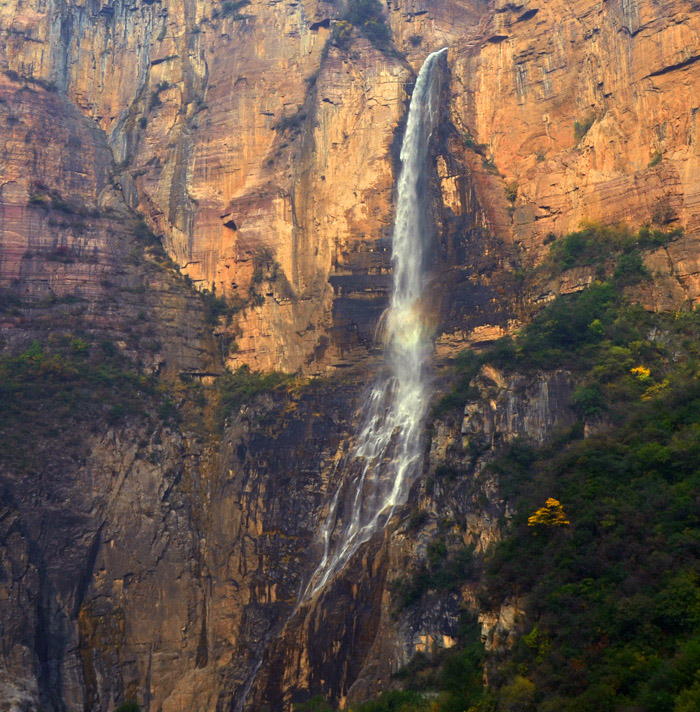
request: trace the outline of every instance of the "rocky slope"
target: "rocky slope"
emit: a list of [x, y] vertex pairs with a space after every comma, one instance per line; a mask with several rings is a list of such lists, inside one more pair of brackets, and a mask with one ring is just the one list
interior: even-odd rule
[[[590, 268], [535, 282], [522, 281], [522, 269], [542, 262], [550, 234], [570, 231], [583, 219], [685, 228], [683, 237], [644, 254], [656, 283], [637, 296], [652, 309], [673, 309], [700, 294], [697, 113], [699, 3], [692, 0], [522, 1], [455, 0], [391, 2], [385, 9], [392, 42], [378, 46], [345, 20], [347, 6], [325, 0], [232, 2], [87, 0], [74, 3], [9, 0], [0, 7], [0, 269], [2, 349], [7, 358], [62, 335], [112, 345], [140, 375], [157, 374], [183, 420], [165, 419], [161, 395], [140, 396], [142, 415], [64, 423], [60, 442], [40, 428], [28, 444], [39, 460], [29, 468], [4, 453], [0, 469], [0, 616], [0, 709], [111, 710], [128, 698], [151, 710], [207, 709], [284, 709], [319, 692], [338, 702], [361, 699], [396, 683], [390, 676], [416, 653], [451, 646], [457, 638], [461, 601], [476, 609], [478, 570], [459, 588], [397, 613], [397, 580], [426, 557], [433, 534], [479, 553], [499, 537], [498, 521], [508, 510], [481, 449], [522, 437], [538, 443], [572, 422], [570, 374], [543, 371], [533, 379], [484, 369], [463, 417], [438, 417], [428, 439], [425, 471], [407, 509], [314, 604], [295, 611], [297, 597], [318, 556], [318, 530], [352, 439], [354, 415], [374, 364], [374, 334], [391, 285], [389, 244], [398, 147], [413, 77], [428, 51], [450, 46], [432, 188], [436, 229], [428, 299], [440, 358], [506, 334], [557, 293], [576, 291], [592, 281]], [[327, 375], [319, 385], [299, 382], [233, 409], [222, 433], [211, 421], [208, 384], [225, 364]], [[521, 602], [513, 600], [481, 620], [488, 645], [502, 646]], [[192, 286], [216, 292], [202, 300]]]

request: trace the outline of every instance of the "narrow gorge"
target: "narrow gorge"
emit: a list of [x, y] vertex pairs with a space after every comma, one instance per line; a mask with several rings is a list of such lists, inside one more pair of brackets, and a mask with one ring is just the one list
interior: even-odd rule
[[700, 3], [696, 0], [173, 0], [6, 0], [0, 14], [0, 712], [428, 712], [692, 712], [700, 699], [700, 384], [700, 61]]

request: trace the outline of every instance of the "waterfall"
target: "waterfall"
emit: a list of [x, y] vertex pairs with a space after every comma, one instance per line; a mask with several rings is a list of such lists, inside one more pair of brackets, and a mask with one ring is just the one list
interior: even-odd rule
[[343, 466], [350, 471], [343, 486], [337, 490], [322, 530], [323, 556], [304, 593], [302, 601], [320, 591], [335, 574], [341, 571], [359, 547], [388, 522], [396, 507], [405, 503], [411, 485], [422, 463], [422, 430], [428, 399], [426, 364], [432, 347], [430, 334], [420, 309], [420, 298], [424, 283], [424, 255], [426, 236], [430, 233], [428, 221], [427, 169], [429, 144], [437, 121], [441, 80], [440, 58], [448, 49], [444, 48], [429, 55], [420, 69], [411, 100], [405, 134], [401, 150], [401, 169], [398, 183], [396, 215], [392, 237], [393, 291], [390, 304], [385, 316], [385, 364], [362, 409], [354, 448]]

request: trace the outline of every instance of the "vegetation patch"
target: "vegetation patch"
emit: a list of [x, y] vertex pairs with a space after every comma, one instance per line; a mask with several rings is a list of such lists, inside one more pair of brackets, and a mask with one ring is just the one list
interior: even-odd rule
[[580, 121], [575, 121], [574, 126], [574, 137], [577, 145], [581, 141], [592, 127], [595, 122], [596, 118], [594, 114], [590, 114], [585, 118]]
[[293, 383], [296, 378], [292, 375], [276, 372], [265, 373], [253, 372], [245, 365], [234, 371], [227, 371], [217, 379], [216, 384], [214, 420], [215, 426], [219, 432], [223, 431], [226, 421], [229, 416], [238, 412], [243, 405], [262, 393], [276, 391]]
[[148, 109], [153, 110], [162, 105], [162, 101], [160, 97], [160, 94], [171, 86], [169, 82], [165, 81], [161, 81], [151, 93], [149, 98]]
[[[682, 235], [682, 230], [663, 231], [646, 227], [634, 232], [623, 226], [606, 227], [587, 223], [580, 230], [550, 242], [550, 255], [540, 269], [549, 275], [557, 275], [575, 267], [595, 267], [598, 274], [604, 278], [606, 262], [614, 264], [608, 279], [596, 282], [590, 288], [574, 294], [559, 296], [514, 337], [504, 337], [483, 351], [464, 350], [455, 359], [452, 389], [437, 402], [432, 415], [438, 417], [454, 409], [463, 407], [468, 400], [478, 396], [472, 381], [484, 364], [489, 363], [505, 371], [566, 368], [580, 375], [590, 372], [603, 373], [607, 362], [612, 369], [624, 353], [630, 362], [642, 355], [635, 350], [647, 341], [648, 331], [654, 328], [653, 323], [667, 322], [672, 334], [676, 334], [676, 325], [695, 319], [695, 313], [682, 313], [676, 317], [648, 314], [642, 309], [631, 304], [625, 294], [625, 288], [652, 279], [641, 257], [642, 251], [663, 246]], [[613, 400], [620, 395], [625, 403], [623, 383], [617, 383], [618, 392], [613, 392], [610, 379], [604, 382], [586, 377], [576, 396], [575, 404], [590, 415], [606, 400]], [[639, 385], [631, 373], [626, 373], [629, 383]], [[649, 344], [645, 354], [662, 346]]]
[[465, 582], [474, 578], [477, 568], [474, 558], [474, 546], [462, 546], [455, 550], [449, 550], [443, 537], [430, 542], [427, 549], [425, 561], [414, 574], [396, 579], [390, 583], [390, 589], [394, 596], [396, 615], [422, 599], [425, 594], [430, 591], [458, 591]]
[[[650, 313], [629, 302], [622, 289], [639, 265], [625, 265], [623, 257], [639, 255], [639, 249], [664, 243], [670, 235], [646, 231], [611, 235], [618, 243], [619, 264], [611, 278], [577, 294], [559, 297], [513, 338], [505, 338], [483, 353], [464, 352], [456, 366], [462, 375], [444, 405], [463, 402], [479, 367], [488, 362], [507, 372], [566, 368], [579, 382], [572, 401], [581, 421], [543, 447], [517, 441], [487, 467], [499, 480], [501, 493], [515, 514], [504, 526], [503, 540], [486, 554], [480, 605], [488, 611], [515, 599], [527, 602], [514, 647], [489, 657], [489, 690], [473, 707], [474, 712], [532, 711], [684, 712], [697, 709], [700, 656], [700, 452], [700, 312]], [[566, 265], [594, 262], [599, 253], [584, 231], [556, 254]], [[603, 423], [597, 434], [583, 438], [585, 422]]]
[[[495, 464], [516, 515], [487, 561], [485, 602], [494, 607], [516, 594], [527, 601], [522, 635], [511, 653], [495, 667], [492, 678], [497, 709], [508, 709], [501, 696], [521, 679], [528, 680], [528, 709], [574, 712], [586, 710], [686, 711], [688, 699], [697, 700], [697, 671], [700, 667], [700, 488], [700, 389], [696, 351], [700, 330], [696, 314], [681, 317], [687, 329], [692, 319], [692, 351], [653, 377], [655, 359], [648, 359], [649, 367], [629, 369], [628, 353], [620, 353], [620, 365], [607, 361], [598, 376], [621, 384], [626, 407], [615, 407], [617, 427], [583, 441], [574, 432], [568, 443], [562, 441], [526, 452], [509, 452]], [[634, 395], [631, 382], [640, 382]], [[653, 353], [658, 345], [648, 344]]]
[[354, 27], [373, 44], [379, 50], [388, 54], [397, 54], [393, 44], [391, 31], [388, 25], [381, 3], [377, 0], [350, 0], [344, 17], [333, 25], [330, 43], [344, 50], [349, 48]]
[[92, 343], [83, 338], [65, 335], [53, 338], [43, 346], [36, 342], [20, 356], [0, 356], [0, 455], [5, 462], [11, 462], [20, 468], [30, 469], [36, 465], [37, 452], [26, 445], [41, 439], [65, 445], [75, 425], [88, 426], [90, 430], [115, 425], [128, 416], [145, 416], [166, 400], [154, 376], [141, 375], [133, 369], [133, 364], [120, 354], [112, 342]]
[[213, 9], [212, 16], [214, 19], [219, 18], [225, 18], [237, 21], [247, 19], [251, 17], [251, 15], [243, 13], [240, 11], [251, 4], [251, 0], [227, 0]]
[[645, 226], [634, 232], [624, 225], [603, 226], [597, 223], [584, 222], [580, 229], [550, 242], [550, 253], [545, 266], [555, 275], [575, 267], [601, 265], [612, 259], [637, 254], [641, 251], [665, 246], [670, 242], [681, 237], [683, 233], [682, 228], [666, 231]]

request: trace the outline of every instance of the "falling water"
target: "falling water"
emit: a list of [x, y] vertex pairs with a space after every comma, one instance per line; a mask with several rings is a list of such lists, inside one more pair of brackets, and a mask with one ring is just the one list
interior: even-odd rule
[[428, 224], [427, 168], [429, 143], [437, 121], [441, 78], [440, 57], [446, 52], [446, 48], [428, 55], [419, 72], [410, 104], [408, 119], [400, 156], [402, 165], [398, 184], [397, 209], [392, 241], [394, 288], [385, 323], [385, 369], [374, 385], [362, 412], [355, 446], [345, 465], [351, 472], [345, 483], [336, 493], [322, 531], [324, 550], [322, 558], [301, 600], [312, 596], [343, 568], [360, 546], [388, 521], [396, 507], [405, 503], [411, 483], [420, 466], [422, 453], [421, 434], [427, 403], [426, 363], [431, 349], [430, 335], [420, 310], [420, 298], [424, 282], [424, 253]]

